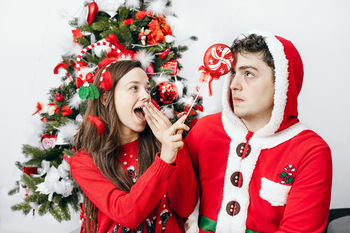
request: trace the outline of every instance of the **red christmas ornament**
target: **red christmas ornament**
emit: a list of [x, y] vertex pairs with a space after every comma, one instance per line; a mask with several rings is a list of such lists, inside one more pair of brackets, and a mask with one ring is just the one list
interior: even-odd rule
[[37, 167], [25, 167], [24, 165], [23, 169], [23, 173], [28, 174], [26, 175], [37, 174]]
[[203, 72], [200, 79], [201, 82], [206, 82], [208, 77], [210, 77], [209, 84], [209, 95], [211, 96], [212, 94], [211, 83], [214, 79], [218, 79], [223, 75], [227, 74], [231, 69], [234, 63], [234, 56], [231, 50], [227, 45], [223, 44], [214, 44], [207, 49], [204, 55], [204, 66], [202, 66], [198, 69], [203, 71]]
[[44, 134], [41, 139], [41, 143], [43, 148], [46, 149], [54, 148], [55, 146], [55, 142], [56, 144], [57, 139], [56, 135], [49, 133], [51, 134]]
[[57, 93], [56, 94], [56, 100], [57, 102], [61, 102], [63, 100], [64, 94], [62, 93], [63, 94]]
[[163, 51], [164, 52], [159, 53], [159, 57], [162, 59], [166, 58], [170, 51], [170, 48], [167, 49]]
[[159, 99], [160, 102], [165, 103], [169, 103], [173, 102], [176, 98], [178, 93], [177, 90], [176, 86], [172, 83], [168, 81], [166, 81], [158, 84], [157, 89], [157, 95]]
[[152, 63], [146, 68], [146, 72], [149, 77], [151, 77], [154, 73], [154, 68], [152, 64]]
[[87, 23], [90, 25], [94, 19], [98, 11], [98, 5], [94, 2], [92, 2], [88, 4], [88, 12]]

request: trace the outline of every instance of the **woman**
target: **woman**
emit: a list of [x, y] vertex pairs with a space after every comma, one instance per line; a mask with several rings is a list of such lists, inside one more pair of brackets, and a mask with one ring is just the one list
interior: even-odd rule
[[[88, 232], [169, 232], [173, 233], [184, 232], [183, 218], [187, 217], [193, 210], [197, 201], [198, 187], [194, 174], [190, 159], [183, 145], [181, 131], [190, 129], [184, 123], [185, 115], [172, 125], [166, 116], [157, 110], [150, 102], [150, 86], [147, 75], [142, 69], [139, 62], [125, 60], [111, 64], [107, 71], [111, 73], [113, 80], [112, 89], [107, 92], [99, 88], [100, 98], [89, 102], [85, 115], [93, 115], [99, 117], [105, 126], [105, 133], [100, 136], [94, 126], [85, 118], [74, 140], [74, 146], [79, 150], [73, 157], [71, 164], [71, 171], [72, 175], [84, 192], [84, 200], [83, 207], [85, 219], [81, 230]], [[100, 70], [94, 80], [94, 84], [98, 86]]]

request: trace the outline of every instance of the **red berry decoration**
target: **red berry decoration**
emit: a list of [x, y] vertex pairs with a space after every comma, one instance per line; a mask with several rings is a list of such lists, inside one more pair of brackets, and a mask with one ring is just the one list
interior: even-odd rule
[[160, 102], [165, 103], [169, 103], [173, 102], [176, 98], [178, 94], [176, 86], [172, 83], [168, 81], [166, 81], [158, 84], [157, 89], [157, 95], [159, 99]]
[[62, 93], [63, 94], [57, 93], [56, 94], [56, 100], [57, 102], [61, 102], [63, 100], [64, 94]]

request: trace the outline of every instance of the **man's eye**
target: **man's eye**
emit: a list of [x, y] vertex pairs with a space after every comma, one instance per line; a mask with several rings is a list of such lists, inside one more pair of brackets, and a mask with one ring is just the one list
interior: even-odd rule
[[232, 70], [230, 71], [232, 76], [236, 76], [234, 75], [236, 74], [234, 70]]
[[247, 78], [253, 78], [254, 76], [254, 74], [249, 72], [245, 72], [247, 73], [245, 74]]
[[137, 86], [132, 86], [131, 85], [130, 90], [136, 91], [137, 90]]

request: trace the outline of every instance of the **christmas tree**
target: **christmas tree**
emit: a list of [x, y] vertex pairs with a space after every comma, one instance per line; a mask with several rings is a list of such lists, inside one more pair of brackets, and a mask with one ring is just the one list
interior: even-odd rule
[[[94, 2], [86, 2], [78, 16], [74, 17], [70, 24], [73, 28], [72, 33], [76, 49], [68, 52], [62, 57], [62, 61], [52, 70], [56, 74], [63, 74], [61, 78], [61, 85], [49, 91], [48, 105], [38, 102], [34, 115], [39, 116], [42, 122], [41, 135], [41, 147], [36, 147], [29, 145], [23, 145], [23, 153], [26, 158], [26, 162], [16, 162], [16, 166], [23, 172], [20, 180], [16, 181], [15, 187], [9, 192], [9, 196], [24, 190], [25, 194], [21, 202], [11, 207], [13, 211], [21, 211], [25, 214], [32, 212], [41, 215], [51, 213], [57, 221], [69, 220], [71, 215], [70, 208], [79, 212], [82, 192], [71, 176], [69, 164], [71, 156], [76, 152], [71, 145], [73, 138], [83, 118], [88, 100], [80, 100], [82, 96], [89, 99], [96, 96], [93, 91], [81, 86], [76, 68], [80, 66], [80, 71], [87, 80], [96, 70], [98, 65], [103, 59], [115, 56], [115, 51], [107, 47], [100, 46], [87, 51], [82, 58], [77, 60], [77, 54], [84, 48], [94, 43], [106, 41], [126, 54], [126, 59], [132, 59], [139, 60], [149, 76], [151, 85], [151, 96], [153, 100], [172, 122], [176, 121], [181, 113], [188, 111], [196, 95], [186, 88], [186, 79], [177, 75], [182, 67], [178, 60], [187, 47], [178, 45], [176, 40], [168, 23], [175, 15], [171, 10], [171, 2], [165, 0], [145, 1], [131, 0], [119, 1], [101, 0]], [[203, 111], [200, 97], [190, 112], [186, 122], [190, 127], [194, 125], [197, 119], [197, 111]], [[197, 40], [193, 35], [190, 39]]]

